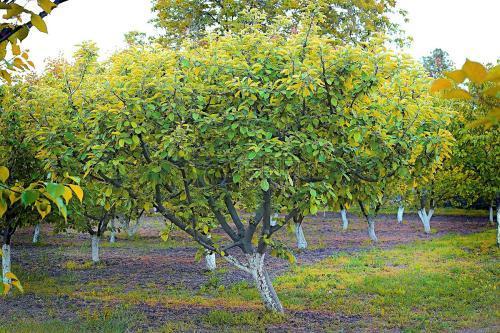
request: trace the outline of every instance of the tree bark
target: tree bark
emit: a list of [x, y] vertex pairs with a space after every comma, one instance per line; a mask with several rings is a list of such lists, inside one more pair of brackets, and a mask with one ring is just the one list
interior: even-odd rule
[[6, 276], [7, 273], [11, 272], [11, 251], [10, 244], [3, 244], [2, 249], [3, 254], [2, 255], [2, 279], [3, 283], [11, 284], [10, 283], [11, 281]]
[[492, 225], [494, 225], [494, 215], [493, 210], [494, 212], [493, 204], [491, 204], [489, 208], [489, 223]]
[[375, 222], [372, 216], [369, 216], [367, 217], [368, 221], [368, 234], [370, 238], [373, 242], [378, 242], [378, 239], [375, 232]]
[[301, 223], [296, 223], [295, 226], [295, 230], [297, 241], [297, 245], [298, 249], [306, 249], [308, 245], [308, 244], [305, 238]]
[[92, 255], [92, 260], [94, 263], [98, 263], [100, 261], [99, 252], [99, 247], [100, 237], [97, 235], [92, 235], [91, 239]]
[[38, 243], [40, 239], [41, 224], [39, 223], [35, 225], [34, 229], [32, 242], [34, 243]]
[[426, 234], [430, 234], [431, 233], [430, 222], [435, 209], [432, 208], [430, 209], [428, 213], [427, 213], [425, 208], [423, 208], [418, 211], [418, 215], [424, 227], [424, 230]]
[[110, 243], [115, 243], [116, 241], [115, 221], [115, 220], [116, 219], [112, 218], [110, 224]]
[[271, 281], [267, 272], [264, 267], [264, 254], [254, 253], [256, 254], [247, 255], [248, 259], [249, 266], [250, 272], [256, 284], [256, 286], [263, 301], [266, 308], [271, 311], [280, 313], [284, 313], [283, 307], [274, 289]]
[[499, 246], [500, 248], [500, 206], [497, 202], [497, 246]]
[[398, 223], [401, 224], [403, 223], [404, 207], [405, 206], [401, 205], [398, 208], [397, 217]]
[[348, 225], [347, 212], [345, 208], [343, 208], [340, 213], [341, 213], [342, 224], [342, 228], [343, 230], [347, 230], [348, 229]]

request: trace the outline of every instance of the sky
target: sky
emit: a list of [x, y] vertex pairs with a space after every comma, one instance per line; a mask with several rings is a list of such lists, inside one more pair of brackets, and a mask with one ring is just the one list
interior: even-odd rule
[[[418, 59], [427, 54], [433, 49], [439, 47], [448, 52], [457, 66], [461, 65], [467, 57], [472, 60], [495, 63], [500, 56], [499, 33], [500, 29], [498, 13], [500, 13], [500, 0], [399, 0], [400, 7], [407, 10], [410, 22], [403, 25], [408, 34], [414, 38], [413, 44], [407, 51]], [[71, 0], [58, 7], [46, 20], [50, 34], [42, 34], [33, 28], [28, 39], [23, 45], [30, 50], [30, 57], [35, 62], [38, 71], [43, 69], [44, 59], [62, 54], [69, 58], [74, 50], [74, 46], [85, 40], [93, 40], [98, 44], [104, 57], [109, 56], [116, 49], [124, 46], [124, 33], [133, 30], [143, 31], [150, 34], [155, 32], [153, 25], [149, 22], [152, 17], [151, 10], [151, 0]]]

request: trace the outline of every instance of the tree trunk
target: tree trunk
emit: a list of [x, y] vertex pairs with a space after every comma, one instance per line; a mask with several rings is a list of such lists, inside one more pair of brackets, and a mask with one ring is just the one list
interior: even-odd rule
[[272, 285], [272, 283], [267, 272], [264, 267], [264, 254], [254, 253], [256, 254], [247, 255], [249, 265], [249, 269], [254, 280], [257, 288], [266, 308], [274, 312], [283, 313], [284, 311], [283, 307]]
[[97, 235], [92, 235], [91, 241], [92, 247], [92, 260], [94, 263], [98, 263], [100, 261], [99, 254], [99, 247], [100, 237]]
[[110, 239], [110, 243], [115, 243], [116, 241], [115, 223], [115, 219], [113, 218], [110, 223]]
[[401, 205], [398, 208], [397, 217], [398, 223], [401, 224], [403, 223], [404, 207], [405, 206]]
[[500, 248], [500, 206], [497, 202], [497, 246], [499, 246]]
[[348, 224], [347, 213], [346, 209], [341, 209], [341, 211], [342, 227], [343, 230], [347, 230], [348, 228]]
[[489, 223], [492, 225], [494, 225], [494, 211], [493, 213], [494, 209], [492, 203], [489, 208]]
[[297, 241], [297, 245], [298, 249], [306, 249], [308, 245], [303, 232], [302, 225], [301, 223], [296, 223], [295, 226], [295, 230]]
[[372, 216], [369, 216], [368, 219], [368, 234], [370, 238], [373, 242], [378, 242], [378, 239], [375, 232], [375, 222]]
[[3, 251], [2, 258], [2, 279], [3, 283], [11, 284], [9, 283], [11, 282], [5, 275], [10, 272], [11, 272], [11, 251], [10, 244], [4, 244], [2, 247], [2, 253]]
[[205, 255], [206, 265], [207, 270], [212, 271], [216, 270], [216, 258], [215, 253], [210, 253]]
[[430, 222], [435, 209], [432, 208], [430, 209], [428, 213], [427, 213], [425, 208], [422, 208], [422, 209], [418, 211], [418, 216], [419, 216], [424, 227], [424, 230], [426, 234], [430, 234], [431, 233]]
[[32, 242], [34, 243], [38, 243], [40, 239], [41, 224], [39, 223], [37, 224], [36, 224], [34, 229]]

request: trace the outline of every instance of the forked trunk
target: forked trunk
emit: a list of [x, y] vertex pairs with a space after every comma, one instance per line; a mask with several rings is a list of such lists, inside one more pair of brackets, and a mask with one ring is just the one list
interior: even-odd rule
[[211, 253], [205, 255], [206, 266], [207, 270], [212, 271], [216, 270], [216, 258], [215, 253]]
[[272, 283], [267, 272], [264, 267], [264, 254], [254, 253], [256, 254], [247, 255], [248, 261], [248, 266], [251, 274], [256, 284], [256, 286], [263, 301], [266, 308], [271, 311], [276, 312], [283, 313], [284, 311], [283, 307], [272, 285]]
[[2, 279], [3, 283], [11, 284], [10, 283], [10, 279], [6, 278], [6, 274], [10, 272], [11, 272], [11, 253], [10, 244], [4, 244], [2, 247]]
[[94, 263], [98, 263], [100, 261], [99, 254], [99, 247], [100, 237], [97, 235], [92, 235], [91, 241], [92, 247], [92, 260]]
[[36, 224], [34, 229], [32, 242], [34, 243], [38, 243], [40, 239], [41, 224], [39, 223], [37, 224]]
[[398, 223], [401, 224], [403, 223], [404, 207], [405, 206], [401, 205], [398, 208], [397, 217]]
[[368, 219], [368, 234], [370, 238], [373, 242], [378, 242], [378, 239], [375, 232], [375, 222], [372, 216], [370, 216], [366, 219]]
[[301, 223], [296, 223], [295, 226], [295, 230], [297, 241], [297, 245], [298, 249], [306, 249], [308, 245], [306, 240], [304, 234]]
[[427, 213], [425, 208], [423, 208], [418, 211], [418, 215], [424, 227], [424, 230], [426, 234], [430, 234], [431, 232], [430, 223], [432, 216], [434, 212], [434, 209], [431, 208], [428, 213]]
[[346, 209], [341, 209], [341, 211], [342, 227], [343, 230], [347, 230], [348, 228], [348, 224], [347, 213]]

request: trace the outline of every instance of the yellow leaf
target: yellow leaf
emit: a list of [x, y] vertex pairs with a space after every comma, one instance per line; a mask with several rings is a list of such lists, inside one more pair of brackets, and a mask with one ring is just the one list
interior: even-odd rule
[[6, 295], [8, 294], [11, 288], [11, 285], [7, 283], [4, 282], [3, 285], [4, 289], [3, 294]]
[[7, 203], [2, 199], [4, 198], [0, 198], [0, 218], [3, 217], [3, 216], [7, 210], [8, 206]]
[[12, 281], [12, 285], [16, 287], [21, 293], [24, 293], [24, 289], [21, 284], [19, 280], [15, 280], [17, 281]]
[[81, 202], [83, 202], [83, 199], [84, 193], [82, 189], [79, 185], [69, 184], [68, 186], [72, 189], [75, 194], [80, 201]]
[[5, 183], [8, 178], [9, 178], [9, 173], [10, 175], [8, 168], [4, 167], [5, 166], [0, 166], [0, 181], [4, 183]]
[[483, 93], [484, 95], [493, 97], [497, 96], [498, 93], [500, 93], [500, 84], [499, 86], [498, 84], [494, 86], [485, 90]]
[[65, 186], [64, 193], [63, 192], [63, 197], [66, 203], [66, 205], [68, 204], [71, 199], [73, 195], [71, 189], [67, 186]]
[[107, 212], [108, 211], [111, 209], [111, 206], [109, 202], [106, 202], [104, 208]]
[[48, 32], [46, 24], [40, 16], [36, 14], [32, 14], [31, 17], [31, 23], [40, 31], [45, 33], [49, 33]]
[[20, 69], [24, 69], [25, 65], [23, 61], [19, 58], [15, 58], [13, 62], [13, 65], [18, 68]]
[[58, 6], [56, 5], [49, 0], [38, 0], [38, 4], [43, 10], [49, 14], [51, 13], [52, 9], [53, 9]]
[[17, 276], [13, 273], [11, 272], [7, 272], [5, 275], [5, 277], [12, 280], [13, 281], [18, 281], [18, 280]]
[[454, 81], [458, 84], [462, 83], [465, 79], [466, 76], [464, 71], [462, 70], [454, 70], [456, 71], [446, 72], [444, 73], [445, 75], [446, 76]]
[[51, 207], [50, 202], [44, 199], [40, 200], [35, 203], [35, 206], [38, 212], [42, 218], [42, 221], [51, 211]]
[[442, 78], [439, 78], [434, 81], [430, 89], [431, 92], [437, 92], [441, 90], [451, 88], [452, 86], [452, 84], [450, 80]]
[[21, 54], [21, 50], [19, 46], [20, 45], [15, 44], [11, 44], [12, 50], [12, 54], [16, 56], [20, 55]]
[[453, 89], [443, 94], [443, 98], [448, 99], [460, 99], [467, 100], [472, 98], [470, 94], [466, 91], [462, 89]]
[[477, 62], [469, 61], [471, 60], [467, 59], [462, 68], [462, 69], [466, 75], [472, 82], [477, 83], [483, 83], [487, 76], [487, 71], [485, 67], [481, 64]]
[[486, 80], [499, 83], [500, 81], [500, 65], [498, 65], [490, 69], [486, 78]]

